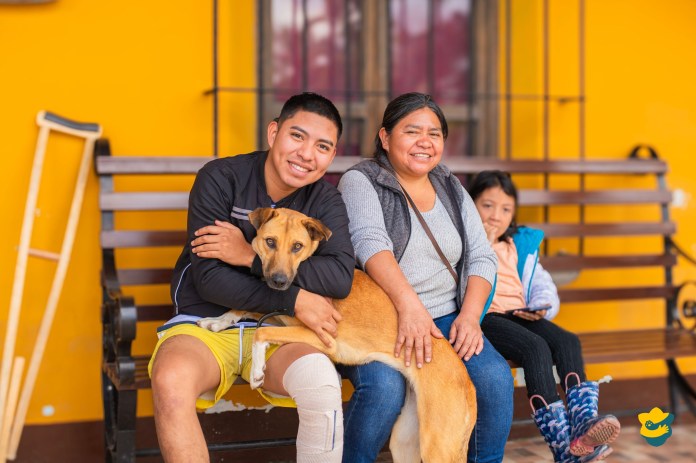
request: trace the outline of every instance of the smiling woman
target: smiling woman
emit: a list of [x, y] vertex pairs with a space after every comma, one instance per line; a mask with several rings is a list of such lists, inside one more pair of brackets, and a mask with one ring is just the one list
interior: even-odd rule
[[[475, 386], [478, 406], [476, 445], [469, 445], [468, 461], [501, 461], [512, 418], [512, 381], [507, 363], [483, 336], [479, 323], [495, 276], [496, 261], [472, 201], [455, 176], [440, 163], [449, 128], [442, 111], [428, 94], [408, 93], [395, 98], [385, 109], [381, 126], [375, 138], [375, 159], [363, 161], [345, 174], [339, 184], [350, 218], [349, 225], [358, 263], [391, 298], [398, 316], [398, 333], [393, 352], [409, 367], [414, 356], [417, 369], [432, 360], [432, 337], [447, 337], [458, 357], [462, 359]], [[374, 461], [399, 413], [406, 392], [404, 382], [398, 373], [383, 364], [375, 362], [356, 367], [345, 367], [342, 372], [359, 392], [353, 395], [346, 417], [345, 442], [346, 461]], [[393, 453], [406, 443], [392, 441], [390, 447]], [[377, 402], [382, 406], [378, 414], [369, 404]]]

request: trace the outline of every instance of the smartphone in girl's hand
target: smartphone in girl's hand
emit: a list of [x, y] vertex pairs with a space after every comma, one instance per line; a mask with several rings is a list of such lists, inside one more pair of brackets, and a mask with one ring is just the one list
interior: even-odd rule
[[542, 310], [547, 310], [551, 308], [551, 305], [542, 305], [544, 306], [526, 307], [511, 309], [506, 310], [505, 312], [510, 313], [518, 311], [527, 312], [534, 312]]

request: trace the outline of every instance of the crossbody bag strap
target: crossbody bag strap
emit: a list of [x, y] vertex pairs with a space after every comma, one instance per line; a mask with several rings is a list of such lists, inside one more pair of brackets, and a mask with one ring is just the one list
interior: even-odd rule
[[415, 203], [398, 179], [394, 173], [380, 162], [375, 160], [377, 164], [392, 175], [401, 189], [425, 232], [433, 245], [438, 255], [449, 271], [457, 285], [459, 284], [459, 280], [457, 274], [444, 254], [426, 222], [422, 216]]

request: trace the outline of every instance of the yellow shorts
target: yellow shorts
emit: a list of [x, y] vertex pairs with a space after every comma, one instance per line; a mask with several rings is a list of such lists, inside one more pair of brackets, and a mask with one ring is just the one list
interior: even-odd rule
[[[151, 377], [153, 362], [157, 352], [162, 343], [173, 336], [182, 335], [192, 336], [202, 341], [210, 350], [217, 362], [221, 373], [219, 385], [215, 391], [210, 391], [200, 396], [196, 402], [196, 406], [200, 411], [211, 407], [226, 394], [235, 381], [240, 376], [248, 382], [250, 377], [251, 363], [251, 349], [255, 328], [245, 328], [241, 330], [237, 328], [214, 332], [208, 330], [191, 323], [182, 323], [158, 332], [159, 339], [156, 345], [148, 367], [148, 372]], [[296, 407], [293, 399], [265, 393], [262, 389], [257, 389], [260, 395], [274, 406]], [[270, 345], [266, 353], [266, 361], [277, 349], [279, 345]], [[240, 330], [242, 339], [240, 343]], [[242, 348], [240, 356], [240, 344]]]

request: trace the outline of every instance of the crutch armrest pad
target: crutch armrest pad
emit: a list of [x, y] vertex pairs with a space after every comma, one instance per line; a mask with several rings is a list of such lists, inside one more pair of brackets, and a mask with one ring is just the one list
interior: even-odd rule
[[44, 120], [49, 121], [54, 123], [74, 130], [86, 132], [100, 132], [101, 129], [98, 123], [83, 123], [71, 120], [60, 116], [54, 113], [47, 111], [43, 111], [42, 114]]

